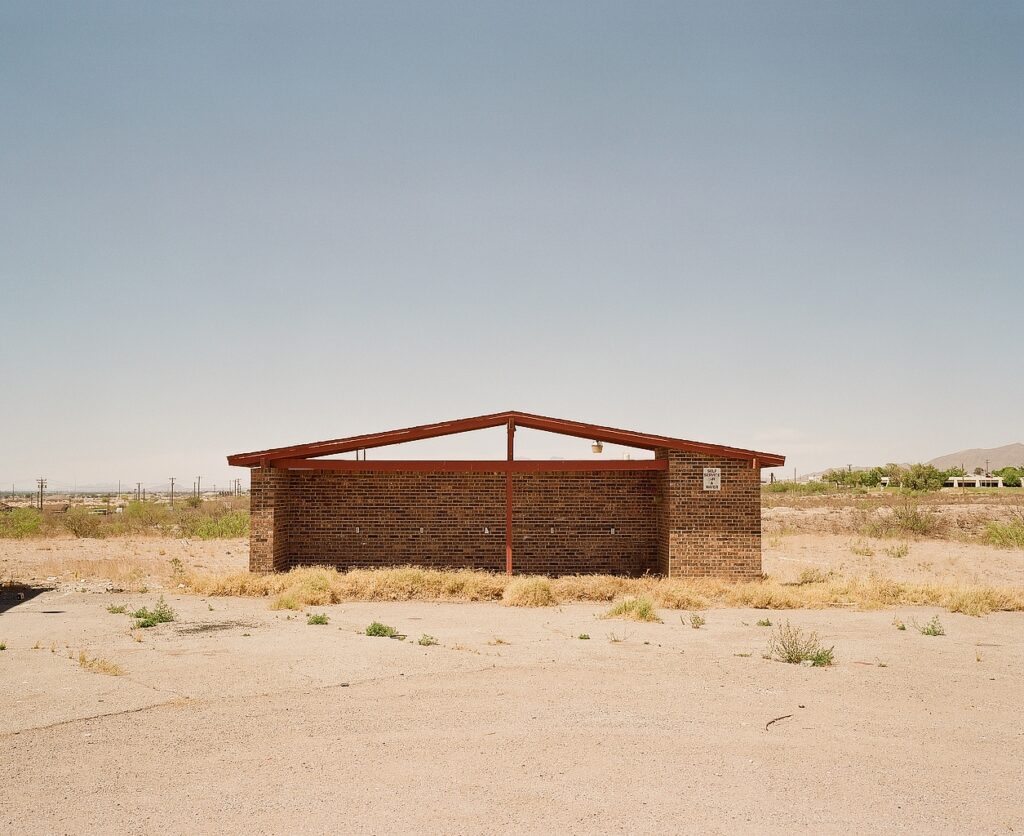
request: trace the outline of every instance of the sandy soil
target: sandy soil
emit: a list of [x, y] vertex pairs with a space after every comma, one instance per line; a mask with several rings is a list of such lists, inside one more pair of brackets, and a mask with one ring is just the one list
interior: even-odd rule
[[[1024, 550], [999, 548], [973, 543], [924, 539], [893, 540], [846, 535], [818, 534], [793, 534], [781, 536], [765, 536], [763, 540], [763, 566], [766, 573], [782, 581], [794, 580], [803, 570], [813, 567], [849, 576], [875, 574], [896, 580], [919, 582], [951, 582], [1005, 586], [1024, 586]], [[905, 546], [906, 554], [900, 552]]]
[[[684, 626], [675, 612], [663, 611], [664, 625], [602, 621], [594, 604], [522, 611], [491, 604], [350, 604], [327, 607], [329, 626], [309, 626], [303, 618], [269, 611], [263, 601], [168, 596], [180, 618], [132, 637], [129, 616], [107, 613], [107, 605], [151, 603], [154, 596], [52, 591], [34, 598], [0, 615], [0, 751], [0, 831], [22, 833], [125, 832], [680, 832], [1007, 832], [1024, 828], [1019, 796], [1024, 734], [1019, 719], [1024, 615], [941, 616], [948, 635], [936, 638], [894, 629], [891, 613], [712, 610], [700, 631]], [[805, 668], [762, 659], [769, 630], [755, 625], [765, 615], [818, 630], [839, 658], [832, 669]], [[373, 618], [386, 621], [415, 639], [427, 632], [443, 643], [435, 648], [358, 634]], [[79, 649], [121, 665], [124, 676], [88, 672], [76, 663]], [[900, 618], [924, 622], [933, 612], [904, 610]]]

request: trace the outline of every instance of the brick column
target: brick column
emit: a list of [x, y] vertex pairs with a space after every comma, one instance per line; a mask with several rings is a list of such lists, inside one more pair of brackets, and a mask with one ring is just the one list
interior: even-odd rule
[[[661, 571], [671, 577], [719, 577], [733, 579], [756, 579], [762, 574], [761, 555], [760, 471], [747, 461], [706, 456], [702, 454], [664, 450], [659, 450], [656, 457], [669, 460], [668, 470], [664, 473], [663, 492], [660, 498], [659, 540], [659, 559]], [[721, 490], [704, 491], [704, 467], [721, 468]]]
[[289, 563], [287, 544], [287, 494], [286, 489], [289, 475], [287, 471], [268, 468], [252, 468], [251, 473], [250, 510], [250, 553], [249, 568], [251, 572], [264, 573], [287, 570]]

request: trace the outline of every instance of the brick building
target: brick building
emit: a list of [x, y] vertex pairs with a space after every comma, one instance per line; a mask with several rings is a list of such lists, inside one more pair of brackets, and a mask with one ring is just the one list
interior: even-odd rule
[[[257, 572], [281, 571], [297, 565], [330, 565], [341, 569], [412, 564], [440, 568], [472, 568], [546, 574], [598, 573], [755, 578], [761, 574], [760, 468], [784, 465], [784, 456], [508, 411], [496, 414], [334, 440], [232, 455], [228, 464], [252, 468], [250, 570]], [[366, 450], [490, 427], [507, 427], [507, 458], [489, 461], [366, 460]], [[595, 452], [606, 442], [653, 452], [653, 459], [516, 460], [513, 451], [517, 426], [593, 440]], [[353, 453], [355, 458], [324, 458]]]

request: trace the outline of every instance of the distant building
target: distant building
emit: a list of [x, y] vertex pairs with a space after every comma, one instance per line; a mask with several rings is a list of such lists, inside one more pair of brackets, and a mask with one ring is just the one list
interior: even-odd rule
[[956, 488], [1003, 488], [1004, 486], [1002, 477], [991, 475], [965, 475], [961, 476], [949, 476], [944, 483], [943, 487]]

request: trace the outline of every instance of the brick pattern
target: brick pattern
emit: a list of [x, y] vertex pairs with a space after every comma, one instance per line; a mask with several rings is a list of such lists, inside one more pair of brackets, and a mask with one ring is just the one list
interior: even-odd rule
[[[667, 471], [632, 471], [514, 474], [513, 556], [515, 572], [548, 574], [607, 573], [626, 575], [711, 576], [750, 580], [761, 575], [760, 473], [746, 462], [672, 451], [656, 452], [670, 464]], [[439, 568], [471, 568], [504, 571], [505, 475], [500, 473], [457, 473], [290, 471], [255, 468], [252, 472], [252, 525], [249, 568], [256, 572], [279, 571], [298, 565], [331, 565], [341, 569], [413, 564]], [[703, 491], [703, 467], [722, 468], [722, 491]]]
[[[687, 577], [713, 576], [735, 579], [757, 579], [762, 573], [761, 554], [760, 471], [744, 461], [673, 451], [657, 451], [657, 457], [668, 459], [669, 468], [665, 475], [665, 498], [659, 523], [661, 571], [668, 576]], [[721, 468], [721, 491], [705, 491], [703, 487], [703, 470], [706, 466]]]
[[254, 468], [251, 473], [250, 508], [251, 512], [250, 557], [250, 570], [254, 572], [281, 571], [288, 568], [289, 562], [288, 556], [286, 490], [290, 475], [285, 471], [261, 468]]
[[660, 490], [660, 473], [648, 471], [515, 474], [513, 486], [513, 558], [515, 571], [549, 575], [602, 573], [638, 576], [657, 571], [657, 497]]
[[291, 565], [332, 565], [341, 569], [414, 564], [437, 568], [475, 568], [493, 570], [504, 569], [504, 474], [460, 473], [289, 471], [286, 504], [289, 521], [289, 556]]

